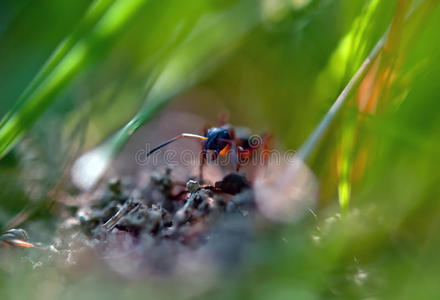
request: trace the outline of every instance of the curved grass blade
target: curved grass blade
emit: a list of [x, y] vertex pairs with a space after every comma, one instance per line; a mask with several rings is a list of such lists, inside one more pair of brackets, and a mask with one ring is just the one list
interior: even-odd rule
[[[411, 27], [421, 28], [422, 21], [427, 21], [434, 6], [434, 2], [429, 0], [424, 1], [420, 6], [409, 15], [410, 7], [410, 1], [399, 1], [395, 12], [392, 25], [390, 27], [389, 36], [385, 45], [383, 54], [377, 58], [373, 66], [365, 77], [360, 86], [359, 91], [356, 96], [359, 111], [365, 113], [374, 114], [377, 110], [381, 110], [394, 99], [401, 98], [395, 93], [390, 96], [391, 87], [398, 82], [398, 74], [401, 74], [401, 67], [416, 38], [418, 35], [411, 34]], [[361, 128], [364, 126], [365, 116], [361, 114], [345, 120], [342, 126], [341, 152], [337, 158], [339, 182], [338, 186], [339, 202], [342, 213], [347, 213], [350, 200], [353, 178], [358, 178], [362, 175], [363, 165], [370, 151], [371, 147], [367, 146], [365, 142], [359, 143], [361, 136]], [[406, 89], [402, 87], [398, 93], [405, 93]], [[372, 137], [367, 144], [374, 143], [374, 137]], [[418, 20], [418, 24], [414, 24], [414, 20]]]
[[[309, 137], [301, 147], [298, 152], [299, 158], [306, 160], [310, 155], [332, 122], [334, 118], [356, 87], [372, 72], [376, 72], [379, 55], [385, 47], [389, 47], [391, 34], [395, 26], [396, 19], [401, 22], [404, 18], [406, 22], [411, 22], [415, 17], [419, 22], [417, 24], [420, 28], [420, 19], [426, 19], [429, 11], [438, 3], [428, 0], [421, 4], [419, 9], [406, 14], [405, 9], [407, 10], [406, 1], [402, 2], [403, 8], [397, 11], [394, 16], [393, 23], [382, 37], [370, 53], [366, 59], [337, 98], [327, 113]], [[351, 181], [350, 176], [353, 165], [355, 146], [354, 145], [359, 127], [358, 119], [353, 120], [348, 120], [343, 132], [342, 153], [339, 159], [339, 181], [338, 188], [340, 208], [342, 212], [347, 212], [351, 191]], [[390, 67], [393, 63], [392, 59], [388, 59]], [[381, 93], [368, 93], [377, 96]], [[421, 13], [426, 18], [420, 18]], [[362, 111], [364, 106], [358, 108]]]
[[298, 157], [304, 161], [308, 159], [314, 149], [330, 125], [332, 121], [356, 86], [357, 86], [364, 77], [370, 68], [373, 62], [383, 48], [388, 35], [388, 30], [380, 39], [359, 68], [344, 88], [330, 108], [329, 110], [308, 138], [302, 145], [298, 151]]
[[109, 41], [126, 26], [130, 23], [141, 7], [147, 0], [118, 1], [104, 0], [94, 3], [74, 33], [61, 44], [22, 95], [16, 105], [3, 119], [0, 123], [0, 159], [15, 144], [23, 133], [32, 126], [32, 125], [49, 106], [60, 92], [73, 80], [77, 74], [85, 68], [92, 59], [97, 59], [92, 52], [101, 44]]

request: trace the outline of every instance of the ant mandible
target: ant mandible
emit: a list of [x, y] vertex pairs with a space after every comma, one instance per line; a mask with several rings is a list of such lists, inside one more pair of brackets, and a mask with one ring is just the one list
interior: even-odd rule
[[258, 138], [258, 136], [252, 136], [248, 128], [242, 127], [234, 127], [226, 123], [221, 119], [219, 127], [213, 127], [209, 128], [205, 127], [204, 136], [190, 133], [183, 133], [160, 144], [148, 152], [145, 157], [147, 157], [163, 147], [180, 139], [185, 138], [197, 139], [203, 142], [201, 154], [200, 173], [200, 181], [203, 181], [203, 167], [206, 161], [208, 150], [212, 151], [212, 158], [215, 160], [219, 156], [227, 155], [230, 153], [235, 165], [237, 171], [239, 171], [243, 160], [251, 157], [254, 151], [261, 147], [264, 147], [263, 158], [266, 159], [270, 135], [268, 134], [263, 135], [263, 138]]

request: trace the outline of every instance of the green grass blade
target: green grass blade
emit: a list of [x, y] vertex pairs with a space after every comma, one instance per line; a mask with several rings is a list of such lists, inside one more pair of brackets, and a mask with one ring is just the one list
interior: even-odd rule
[[123, 1], [125, 0], [113, 1], [104, 0], [104, 1], [95, 2], [86, 15], [83, 21], [72, 35], [62, 43], [22, 95], [16, 106], [6, 115], [0, 124], [0, 159], [17, 142], [20, 137], [43, 113], [56, 98], [59, 93], [72, 81], [75, 76], [87, 66], [87, 62], [93, 57], [92, 52], [99, 45], [110, 40], [130, 22], [141, 6], [147, 1], [143, 0]]
[[298, 151], [298, 157], [304, 161], [307, 160], [324, 134], [343, 105], [351, 93], [364, 77], [371, 66], [373, 61], [378, 55], [382, 49], [387, 38], [387, 33], [382, 36], [375, 46], [354, 75], [347, 84], [314, 130], [302, 145]]
[[[55, 68], [66, 55], [74, 46], [96, 23], [114, 2], [114, 0], [105, 0], [103, 1], [95, 1], [88, 10], [82, 20], [75, 29], [70, 36], [63, 40], [45, 64], [41, 69], [22, 94], [14, 107], [9, 114], [14, 114], [22, 106], [24, 101], [29, 98], [31, 94], [35, 92], [36, 90]], [[8, 120], [8, 118], [4, 118], [0, 123], [0, 129]]]

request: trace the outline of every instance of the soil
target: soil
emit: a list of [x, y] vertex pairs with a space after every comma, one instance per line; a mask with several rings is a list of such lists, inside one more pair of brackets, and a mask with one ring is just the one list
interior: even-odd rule
[[252, 187], [243, 173], [231, 173], [213, 185], [204, 185], [192, 179], [184, 183], [173, 181], [171, 169], [167, 169], [163, 174], [152, 175], [148, 184], [143, 188], [136, 186], [130, 178], [112, 179], [76, 209], [76, 213], [66, 220], [59, 231], [59, 238], [55, 247], [64, 251], [67, 260], [74, 264], [82, 259], [79, 254], [92, 249], [96, 256], [117, 273], [130, 277], [146, 274], [170, 275], [184, 273], [188, 270], [212, 268], [219, 270], [225, 270], [240, 262], [254, 241], [256, 209]]

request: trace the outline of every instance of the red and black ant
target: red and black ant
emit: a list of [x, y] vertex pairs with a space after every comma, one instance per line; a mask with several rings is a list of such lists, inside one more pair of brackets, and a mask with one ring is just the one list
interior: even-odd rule
[[200, 174], [200, 178], [202, 181], [202, 175], [203, 167], [206, 161], [208, 151], [212, 151], [212, 158], [215, 160], [219, 156], [227, 155], [230, 153], [236, 167], [236, 171], [239, 170], [243, 161], [251, 157], [254, 151], [261, 147], [264, 147], [263, 158], [266, 158], [267, 154], [269, 135], [265, 134], [263, 138], [251, 135], [249, 129], [242, 127], [237, 127], [233, 128], [230, 124], [225, 124], [218, 127], [205, 128], [203, 136], [190, 133], [183, 133], [155, 147], [146, 154], [146, 158], [163, 147], [182, 138], [188, 138], [197, 139], [203, 142], [201, 154]]

